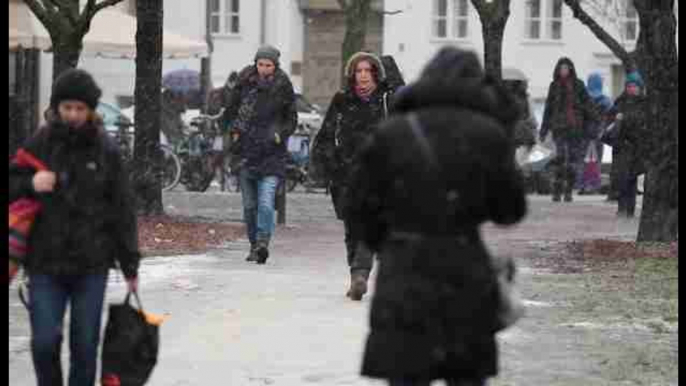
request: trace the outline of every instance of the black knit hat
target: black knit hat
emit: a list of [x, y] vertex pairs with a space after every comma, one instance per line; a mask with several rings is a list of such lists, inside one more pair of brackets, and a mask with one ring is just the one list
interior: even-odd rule
[[53, 82], [52, 93], [50, 103], [51, 108], [56, 110], [60, 102], [67, 100], [74, 100], [83, 102], [88, 105], [91, 109], [95, 110], [102, 94], [101, 90], [91, 75], [86, 71], [78, 69], [67, 69]]

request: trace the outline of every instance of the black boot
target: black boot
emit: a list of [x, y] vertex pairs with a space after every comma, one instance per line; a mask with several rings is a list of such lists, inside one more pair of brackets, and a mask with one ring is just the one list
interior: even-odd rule
[[249, 262], [257, 261], [256, 248], [256, 244], [252, 243], [251, 242], [250, 251], [248, 255], [245, 260]]
[[359, 270], [360, 271], [351, 272], [351, 280], [350, 287], [346, 295], [346, 296], [355, 301], [360, 301], [364, 295], [367, 291], [367, 283], [369, 274], [368, 272]]
[[267, 240], [258, 240], [256, 244], [256, 252], [255, 250], [257, 264], [265, 264], [269, 256], [269, 241]]

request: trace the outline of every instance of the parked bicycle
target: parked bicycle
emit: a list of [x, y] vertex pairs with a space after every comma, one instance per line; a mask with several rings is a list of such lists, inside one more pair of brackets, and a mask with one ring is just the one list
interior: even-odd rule
[[202, 114], [191, 119], [190, 126], [195, 129], [189, 133], [185, 140], [176, 146], [175, 150], [181, 162], [182, 168], [180, 182], [188, 191], [203, 192], [207, 190], [215, 178], [219, 179], [222, 190], [238, 191], [237, 171], [232, 170], [231, 156], [224, 147], [224, 139], [219, 121], [223, 114], [223, 108], [217, 115]]
[[[174, 188], [179, 182], [181, 175], [181, 161], [169, 146], [157, 143], [155, 148], [159, 153], [159, 162], [151, 166], [149, 176], [154, 179], [158, 180], [163, 191], [168, 191]], [[109, 132], [117, 141], [122, 153], [123, 160], [130, 174], [134, 171], [136, 165], [133, 165], [134, 157], [134, 141], [135, 137], [134, 132], [135, 123], [130, 123], [119, 121], [114, 124], [119, 128], [116, 132]]]

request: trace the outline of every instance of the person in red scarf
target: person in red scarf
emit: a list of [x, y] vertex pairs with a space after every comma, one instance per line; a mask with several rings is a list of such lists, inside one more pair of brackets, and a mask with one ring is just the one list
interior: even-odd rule
[[366, 52], [358, 52], [351, 57], [345, 67], [347, 83], [343, 89], [335, 94], [330, 104], [321, 129], [315, 139], [312, 154], [312, 161], [317, 171], [329, 186], [337, 218], [344, 221], [347, 259], [351, 274], [351, 281], [347, 296], [354, 300], [360, 300], [367, 290], [367, 282], [373, 263], [373, 254], [361, 243], [352, 237], [350, 221], [344, 215], [345, 204], [343, 198], [349, 186], [348, 179], [355, 155], [365, 141], [374, 131], [377, 123], [384, 119], [388, 111], [393, 93], [400, 82], [386, 82], [386, 73], [381, 60], [376, 55]]
[[559, 203], [564, 192], [564, 202], [572, 202], [572, 192], [576, 178], [575, 166], [582, 162], [585, 155], [585, 140], [590, 134], [588, 128], [592, 122], [597, 122], [600, 117], [596, 107], [589, 96], [583, 81], [578, 79], [573, 62], [569, 58], [563, 57], [557, 62], [547, 96], [539, 138], [542, 143], [548, 134], [552, 132], [552, 138], [556, 146], [556, 156], [553, 162], [554, 169], [553, 190], [552, 200]]

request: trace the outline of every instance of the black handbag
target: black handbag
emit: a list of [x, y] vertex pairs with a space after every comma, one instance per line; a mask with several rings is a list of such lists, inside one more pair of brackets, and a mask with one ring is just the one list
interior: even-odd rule
[[145, 384], [149, 378], [157, 362], [159, 345], [159, 325], [153, 324], [147, 321], [137, 292], [132, 292], [138, 304], [138, 310], [130, 304], [131, 292], [128, 292], [123, 303], [110, 305], [108, 318], [102, 350], [102, 372], [101, 382], [103, 386], [140, 386]]

